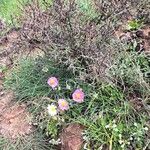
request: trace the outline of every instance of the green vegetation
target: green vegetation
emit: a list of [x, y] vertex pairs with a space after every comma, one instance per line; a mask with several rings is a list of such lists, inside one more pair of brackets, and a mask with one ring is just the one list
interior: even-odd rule
[[11, 0], [1, 0], [0, 3], [0, 18], [2, 19], [7, 23], [11, 24], [13, 22], [11, 21], [16, 21], [16, 18], [20, 16], [21, 12], [21, 7], [20, 9], [21, 5], [21, 2], [20, 4], [18, 0], [9, 1]]
[[60, 82], [65, 82], [66, 78], [68, 80], [73, 76], [70, 72], [63, 69], [63, 66], [59, 66], [58, 69], [56, 65], [55, 65], [47, 58], [44, 59], [40, 58], [36, 60], [28, 58], [29, 59], [23, 59], [17, 63], [17, 65], [9, 75], [5, 83], [6, 88], [7, 87], [11, 87], [12, 90], [16, 91], [16, 95], [18, 96], [19, 100], [23, 100], [25, 98], [29, 98], [42, 96], [46, 96], [52, 92], [49, 88], [47, 84], [47, 79], [48, 81], [49, 76], [57, 76], [60, 80]]
[[143, 96], [149, 94], [146, 92], [149, 92], [149, 78], [147, 75], [150, 69], [149, 62], [149, 58], [143, 53], [139, 54], [136, 52], [122, 52], [124, 53], [120, 53], [115, 62], [114, 65], [112, 65], [109, 72], [111, 77], [112, 78], [114, 79], [123, 86], [127, 88], [126, 90], [130, 91], [131, 92], [137, 91], [138, 93], [142, 93]]
[[142, 22], [139, 20], [131, 20], [133, 21], [129, 21], [127, 29], [132, 30], [136, 30], [140, 28], [141, 26], [142, 28]]
[[90, 0], [77, 0], [78, 6], [80, 8], [81, 12], [82, 12], [86, 15], [86, 19], [89, 19], [87, 20], [92, 19], [93, 19], [99, 16], [101, 14], [97, 14], [97, 13], [93, 5], [95, 5], [93, 4], [95, 3]]
[[[0, 0], [0, 19], [4, 20], [7, 23], [13, 25], [11, 24], [15, 25], [18, 24], [18, 20], [16, 19], [19, 19], [21, 17], [24, 7], [29, 3], [31, 3], [31, 0]], [[51, 0], [40, 0], [39, 2], [42, 8], [43, 8], [44, 10], [45, 6], [44, 2], [49, 3], [51, 3]]]
[[[5, 84], [10, 87], [16, 92], [18, 97], [27, 102], [29, 106], [28, 109], [33, 114], [35, 122], [41, 130], [46, 131], [44, 136], [50, 136], [57, 141], [59, 132], [64, 125], [72, 123], [79, 123], [86, 127], [83, 136], [88, 149], [97, 149], [106, 145], [111, 149], [119, 150], [122, 149], [127, 149], [132, 146], [141, 149], [146, 145], [147, 141], [146, 137], [148, 128], [147, 124], [148, 118], [145, 114], [147, 112], [137, 112], [131, 102], [127, 99], [126, 94], [120, 88], [110, 84], [104, 84], [96, 85], [85, 83], [76, 79], [64, 69], [65, 65], [62, 69], [57, 66], [52, 65], [52, 62], [42, 58], [42, 59], [33, 60], [33, 59], [22, 60], [12, 71], [12, 76], [7, 77]], [[57, 119], [50, 118], [47, 113], [46, 110], [47, 105], [52, 103], [57, 105], [57, 101], [61, 98], [65, 98], [70, 103], [70, 109], [62, 114], [61, 113], [57, 115]], [[71, 96], [72, 92], [76, 88], [82, 88], [86, 96], [84, 102], [80, 104], [75, 103], [71, 100]], [[46, 84], [47, 80], [49, 76], [54, 76], [58, 77], [59, 81], [59, 88], [55, 90], [51, 90], [51, 88]], [[132, 69], [134, 71], [135, 75], [128, 74], [128, 77], [131, 77], [135, 79], [140, 79], [136, 77], [137, 73]], [[135, 85], [131, 81], [130, 84]], [[137, 80], [136, 83], [140, 83]], [[133, 90], [135, 90], [133, 86]]]
[[24, 150], [32, 150], [30, 149], [45, 150], [49, 149], [53, 150], [51, 148], [47, 143], [45, 137], [44, 138], [42, 134], [39, 129], [38, 131], [36, 131], [31, 135], [27, 137], [23, 137], [17, 138], [15, 144], [14, 142], [4, 138], [1, 135], [0, 138], [0, 148], [4, 150], [15, 150], [19, 149]]
[[[16, 43], [23, 45], [23, 48], [27, 46], [32, 52], [34, 46], [40, 47], [45, 53], [45, 56], [34, 58], [28, 57], [17, 60], [11, 69], [4, 68], [0, 68], [0, 73], [5, 72], [4, 84], [5, 88], [13, 90], [16, 96], [17, 102], [26, 104], [29, 112], [32, 114], [32, 123], [37, 131], [26, 138], [20, 138], [12, 143], [0, 136], [0, 149], [9, 150], [33, 150], [31, 149], [39, 150], [60, 149], [60, 135], [63, 128], [73, 123], [77, 123], [83, 126], [84, 130], [82, 134], [84, 139], [83, 150], [103, 150], [107, 149], [112, 150], [146, 150], [150, 149], [149, 130], [149, 118], [150, 76], [149, 78], [150, 64], [149, 57], [146, 52], [145, 46], [141, 52], [136, 51], [137, 44], [136, 42], [137, 38], [131, 37], [124, 43], [115, 37], [114, 32], [124, 19], [122, 12], [122, 8], [126, 6], [129, 12], [135, 7], [137, 12], [142, 9], [140, 4], [143, 3], [142, 7], [148, 4], [142, 0], [138, 0], [138, 4], [130, 2], [127, 6], [122, 2], [115, 3], [108, 0], [102, 3], [97, 0], [93, 1], [89, 0], [65, 1], [53, 1], [53, 7], [51, 4], [52, 0], [48, 0], [47, 3], [43, 0], [38, 1], [41, 7], [31, 1], [26, 1], [20, 6], [19, 2], [16, 0], [11, 2], [7, 1], [0, 2], [1, 7], [0, 16], [10, 22], [11, 18], [15, 16], [20, 17], [21, 11], [27, 3], [35, 6], [31, 12], [23, 15], [28, 16], [20, 33], [24, 39]], [[137, 19], [129, 22], [127, 26], [130, 31], [140, 29], [143, 24]], [[76, 90], [80, 91], [75, 97], [73, 96]], [[55, 77], [55, 80], [48, 81], [51, 77]], [[59, 100], [63, 100], [64, 103], [59, 104]], [[14, 14], [10, 11], [13, 7]], [[32, 16], [36, 16], [33, 20]]]

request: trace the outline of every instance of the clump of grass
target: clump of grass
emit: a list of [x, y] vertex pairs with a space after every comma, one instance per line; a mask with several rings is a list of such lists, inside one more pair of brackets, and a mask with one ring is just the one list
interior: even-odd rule
[[[26, 5], [32, 2], [31, 0], [10, 0], [12, 1], [8, 0], [1, 0], [0, 3], [0, 18], [4, 20], [7, 24], [14, 25], [18, 25], [19, 23], [18, 21], [19, 19], [22, 15], [23, 10]], [[38, 0], [39, 4], [39, 6], [43, 9], [45, 9], [45, 5], [51, 4], [52, 0]]]
[[21, 5], [18, 0], [8, 1], [10, 0], [1, 0], [0, 3], [0, 17], [4, 20], [5, 20], [6, 23], [11, 24], [12, 24], [13, 20], [14, 22], [17, 20], [14, 20], [16, 16], [17, 17], [21, 15], [21, 9], [18, 7], [21, 7]]
[[53, 148], [49, 145], [48, 141], [40, 131], [35, 131], [35, 132], [30, 135], [29, 135], [25, 137], [19, 137], [13, 141], [10, 140], [0, 136], [0, 149], [7, 150], [18, 150], [16, 149], [23, 150], [29, 150], [33, 149], [40, 150], [46, 150], [50, 149], [53, 150]]
[[[70, 109], [62, 113], [59, 113], [53, 120], [53, 117], [47, 117], [43, 120], [47, 120], [47, 127], [45, 127], [47, 134], [56, 139], [58, 138], [59, 132], [63, 126], [67, 124], [74, 123], [78, 123], [84, 126], [85, 128], [83, 135], [87, 148], [92, 149], [97, 149], [101, 147], [107, 146], [110, 150], [112, 149], [121, 150], [119, 149], [138, 148], [143, 148], [147, 143], [148, 128], [147, 124], [148, 118], [145, 113], [141, 112], [142, 113], [137, 113], [134, 108], [124, 94], [120, 89], [112, 85], [105, 85], [103, 84], [96, 87], [88, 84], [88, 83], [80, 85], [80, 83], [76, 81], [76, 85], [79, 85], [80, 89], [81, 87], [86, 95], [83, 103], [73, 103], [70, 97], [71, 91], [66, 94], [66, 90], [58, 91], [57, 96], [62, 98], [62, 97], [69, 101], [70, 105]], [[47, 104], [54, 103], [57, 107], [57, 99], [51, 100], [51, 97], [47, 102]], [[61, 84], [60, 87], [64, 85]]]
[[42, 96], [46, 96], [51, 93], [51, 92], [48, 85], [47, 86], [47, 81], [49, 77], [54, 75], [58, 77], [61, 81], [59, 82], [65, 82], [66, 78], [68, 78], [68, 79], [72, 77], [72, 74], [68, 71], [64, 69], [64, 66], [59, 66], [57, 69], [57, 65], [55, 65], [47, 58], [43, 59], [39, 59], [39, 58], [36, 60], [28, 58], [29, 59], [23, 59], [13, 68], [8, 76], [6, 76], [5, 83], [5, 87], [7, 88], [11, 88], [14, 92], [15, 90], [16, 96], [17, 96], [19, 100], [24, 99], [24, 100], [30, 98]]

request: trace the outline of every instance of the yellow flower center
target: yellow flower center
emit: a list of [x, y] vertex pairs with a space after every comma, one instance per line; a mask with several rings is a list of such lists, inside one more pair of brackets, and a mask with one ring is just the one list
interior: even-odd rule
[[51, 107], [51, 111], [54, 112], [56, 111], [56, 108], [55, 107]]
[[68, 104], [64, 101], [61, 102], [62, 107], [66, 107], [67, 105]]
[[52, 86], [55, 82], [55, 81], [56, 80], [52, 79], [49, 81]]
[[81, 95], [80, 93], [76, 93], [75, 97], [78, 99], [82, 96]]

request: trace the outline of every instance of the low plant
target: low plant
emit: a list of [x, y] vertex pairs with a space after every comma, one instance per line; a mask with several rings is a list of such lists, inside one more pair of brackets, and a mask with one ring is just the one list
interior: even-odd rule
[[[56, 147], [60, 144], [59, 135], [63, 127], [72, 123], [78, 123], [85, 127], [83, 134], [83, 138], [85, 142], [84, 149], [98, 149], [102, 148], [107, 147], [111, 150], [114, 149], [118, 150], [123, 149], [141, 149], [145, 147], [145, 145], [147, 149], [149, 127], [147, 123], [148, 121], [148, 116], [146, 111], [137, 112], [131, 102], [128, 98], [125, 93], [121, 88], [111, 84], [104, 84], [84, 82], [80, 80], [75, 78], [71, 73], [64, 69], [65, 66], [61, 66], [55, 65], [48, 59], [28, 59], [26, 60], [22, 59], [20, 63], [11, 70], [11, 74], [8, 79], [8, 77], [6, 77], [5, 85], [12, 88], [16, 93], [19, 99], [25, 100], [29, 110], [33, 116], [33, 125], [42, 131], [43, 135], [47, 137], [52, 146]], [[138, 61], [138, 63], [143, 64], [140, 66], [146, 66], [145, 63]], [[132, 85], [137, 80], [130, 80], [133, 81]]]
[[[84, 90], [77, 90], [73, 92], [68, 93], [68, 95], [63, 96], [63, 99], [59, 99], [61, 94], [57, 95], [59, 97], [53, 100], [49, 100], [50, 103], [48, 107], [48, 113], [50, 116], [47, 130], [50, 135], [55, 135], [55, 139], [58, 135], [58, 129], [60, 129], [67, 124], [72, 123], [70, 122], [78, 123], [84, 126], [85, 130], [83, 134], [83, 137], [85, 141], [85, 147], [88, 149], [97, 149], [101, 148], [101, 150], [105, 146], [109, 147], [110, 150], [114, 149], [118, 150], [122, 149], [135, 148], [143, 148], [147, 142], [147, 138], [148, 128], [146, 123], [148, 119], [145, 115], [136, 113], [136, 112], [128, 100], [125, 98], [123, 93], [115, 87], [111, 85], [102, 85], [98, 88], [94, 88], [94, 92], [92, 88], [85, 86]], [[78, 94], [80, 101], [76, 101], [74, 94]], [[82, 95], [84, 91], [85, 97]]]
[[132, 20], [128, 22], [128, 24], [127, 29], [130, 30], [137, 30], [142, 27], [142, 21], [138, 20]]
[[44, 58], [33, 59], [29, 58], [25, 59], [23, 57], [20, 61], [16, 62], [16, 64], [9, 74], [7, 76], [6, 74], [5, 82], [5, 86], [6, 88], [10, 88], [15, 91], [16, 95], [17, 96], [19, 100], [28, 100], [26, 99], [42, 96], [46, 96], [48, 95], [50, 91], [49, 87], [44, 83], [47, 83], [47, 79], [55, 74], [58, 78], [62, 78], [60, 82], [65, 82], [66, 78], [72, 78], [72, 73], [70, 73], [70, 72], [66, 70], [65, 71], [63, 66], [59, 66], [57, 69], [57, 65], [54, 65], [48, 58], [42, 59]]
[[[4, 149], [5, 144], [10, 149], [48, 149], [52, 148], [57, 149], [59, 144], [61, 144], [59, 137], [63, 128], [72, 123], [76, 123], [81, 124], [84, 128], [83, 136], [84, 142], [83, 149], [92, 150], [90, 149], [99, 150], [103, 149], [116, 150], [131, 150], [129, 149], [144, 150], [149, 149], [149, 98], [150, 87], [149, 72], [150, 68], [148, 56], [143, 53], [138, 53], [135, 51], [136, 43], [130, 47], [130, 51], [121, 51], [124, 47], [120, 47], [111, 42], [115, 28], [122, 19], [123, 14], [127, 12], [122, 10], [130, 7], [134, 4], [141, 8], [140, 4], [141, 0], [127, 3], [124, 1], [112, 2], [108, 0], [101, 2], [97, 0], [92, 1], [88, 0], [83, 1], [75, 0], [69, 1], [59, 0], [49, 3], [43, 0], [44, 8], [41, 9], [41, 3], [35, 0], [26, 5], [24, 11], [24, 16], [21, 20], [23, 24], [20, 32], [21, 38], [16, 45], [26, 47], [27, 49], [33, 46], [40, 48], [46, 52], [46, 57], [32, 59], [30, 58], [23, 58], [18, 62], [14, 66], [6, 75], [4, 84], [7, 89], [11, 89], [15, 92], [17, 100], [25, 102], [29, 111], [32, 115], [33, 126], [38, 130], [38, 134], [34, 135], [36, 138], [32, 137], [24, 140], [20, 139], [15, 143], [10, 143], [5, 139], [0, 137], [0, 148]], [[129, 25], [130, 30], [137, 30], [141, 25], [137, 20], [133, 20]], [[140, 99], [141, 110], [137, 110], [133, 104], [133, 99], [136, 104]], [[101, 81], [106, 77], [110, 82], [105, 83], [95, 82], [101, 80]], [[0, 72], [5, 72], [5, 68], [0, 68]], [[25, 143], [29, 144], [22, 144], [22, 140]]]
[[36, 131], [30, 135], [29, 135], [25, 137], [19, 137], [17, 138], [13, 141], [9, 139], [3, 138], [5, 137], [0, 136], [0, 149], [7, 150], [17, 150], [15, 149], [24, 150], [29, 150], [33, 149], [40, 150], [49, 150], [47, 149], [56, 150], [52, 148], [47, 141], [48, 139], [47, 140], [43, 134], [42, 134], [40, 130], [39, 130], [37, 131]]
[[[16, 24], [16, 22], [17, 20], [15, 19], [21, 15], [21, 2], [20, 4], [18, 0], [8, 1], [10, 0], [1, 0], [0, 3], [0, 18], [4, 20], [6, 24], [7, 23], [12, 25]], [[22, 1], [23, 3], [23, 0]]]
[[109, 71], [109, 75], [111, 80], [120, 86], [125, 90], [127, 91], [127, 90], [134, 93], [136, 92], [137, 93], [140, 95], [144, 96], [148, 94], [149, 92], [149, 70], [150, 69], [148, 56], [144, 53], [140, 53], [133, 51], [131, 52], [124, 52], [120, 53], [118, 57], [112, 66]]

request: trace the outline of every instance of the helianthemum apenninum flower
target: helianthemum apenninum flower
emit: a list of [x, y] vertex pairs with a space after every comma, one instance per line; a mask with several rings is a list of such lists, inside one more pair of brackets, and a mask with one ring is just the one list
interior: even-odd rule
[[73, 92], [72, 96], [73, 100], [79, 103], [82, 103], [84, 100], [85, 95], [83, 91], [81, 90], [83, 89], [77, 89]]
[[63, 99], [59, 99], [58, 101], [59, 109], [63, 111], [68, 110], [69, 109], [69, 105], [67, 101]]
[[47, 111], [48, 109], [48, 113], [50, 116], [54, 116], [57, 115], [57, 107], [53, 104], [49, 105], [48, 104]]
[[58, 84], [58, 79], [55, 77], [50, 77], [47, 82], [50, 87], [52, 87], [52, 89], [55, 89], [57, 87], [59, 83]]

